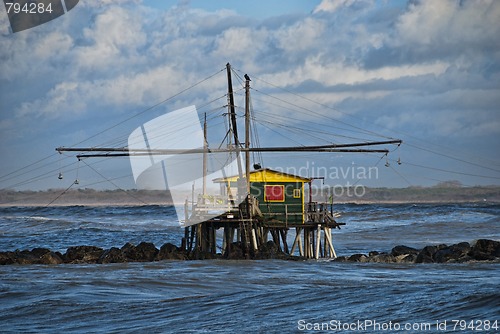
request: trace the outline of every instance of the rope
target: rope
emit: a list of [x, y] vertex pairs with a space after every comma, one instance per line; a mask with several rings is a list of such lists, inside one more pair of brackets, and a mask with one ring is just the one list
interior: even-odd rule
[[82, 160], [85, 165], [86, 165], [91, 169], [105, 180], [110, 183], [114, 186], [119, 190], [123, 192], [129, 196], [137, 200], [146, 205], [148, 205], [150, 204], [143, 201], [143, 200], [127, 192], [127, 191], [115, 184], [112, 180], [107, 178], [98, 171], [85, 162], [85, 160]]
[[60, 194], [45, 206], [42, 208], [46, 208], [56, 201], [58, 199], [64, 195], [75, 183], [76, 182], [72, 182], [70, 186], [68, 187]]
[[[278, 86], [258, 77], [252, 77], [267, 84], [273, 87], [293, 95], [305, 100], [313, 103], [328, 109], [333, 110], [347, 116], [352, 117], [352, 115], [348, 114], [337, 109], [309, 98]], [[338, 120], [334, 120], [336, 121], [354, 128], [367, 133], [381, 137], [385, 138], [392, 139], [391, 137], [384, 136], [375, 132], [367, 130], [361, 128], [345, 122]], [[309, 109], [301, 107], [289, 102], [272, 96], [256, 90], [257, 91], [263, 94], [277, 99], [283, 102], [300, 108], [308, 111], [314, 114], [324, 117], [324, 115]], [[241, 73], [241, 71], [237, 70]]]
[[106, 132], [116, 127], [125, 123], [130, 120], [143, 114], [171, 100], [189, 90], [203, 83], [204, 82], [209, 80], [220, 73], [226, 69], [224, 68], [213, 74], [192, 85], [169, 97], [159, 102], [154, 105], [147, 108], [114, 125], [103, 130], [69, 147], [74, 147], [79, 145]]
[[452, 171], [444, 169], [416, 164], [405, 161], [404, 163], [412, 166], [427, 169], [438, 171], [455, 174], [460, 175], [461, 175], [484, 178], [489, 179], [493, 179], [500, 180], [500, 177], [488, 176], [462, 172]]

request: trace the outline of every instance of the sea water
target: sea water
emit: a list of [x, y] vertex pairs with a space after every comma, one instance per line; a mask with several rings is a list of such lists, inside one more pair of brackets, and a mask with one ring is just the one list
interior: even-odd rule
[[[0, 265], [0, 333], [87, 333], [91, 332], [120, 333], [296, 333], [309, 332], [366, 333], [453, 333], [500, 332], [500, 264], [487, 262], [427, 264], [342, 263], [325, 260], [292, 261], [272, 260], [246, 261], [207, 260], [203, 261], [167, 261], [144, 263], [34, 265]], [[90, 245], [106, 248], [120, 247], [126, 243], [153, 242], [158, 248], [168, 241], [179, 245], [184, 231], [177, 223], [173, 206], [136, 206], [104, 207], [69, 206], [65, 207], [0, 207], [0, 251], [10, 251], [43, 247], [64, 253], [69, 246]], [[342, 229], [333, 231], [333, 240], [338, 256], [373, 251], [390, 251], [396, 244], [421, 248], [427, 245], [450, 244], [466, 241], [471, 243], [480, 238], [500, 240], [500, 205], [488, 203], [465, 204], [396, 204], [336, 205], [334, 209], [342, 213], [341, 221], [347, 223]]]

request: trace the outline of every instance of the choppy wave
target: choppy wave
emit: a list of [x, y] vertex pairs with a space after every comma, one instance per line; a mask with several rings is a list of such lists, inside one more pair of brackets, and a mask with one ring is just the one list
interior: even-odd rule
[[[324, 261], [215, 261], [173, 261], [100, 265], [18, 266], [0, 266], [0, 320], [3, 332], [141, 332], [164, 333], [288, 333], [299, 332], [299, 321], [309, 324], [339, 321], [343, 323], [370, 320], [380, 323], [426, 323], [434, 325], [428, 332], [437, 332], [435, 322], [448, 320], [448, 332], [452, 332], [450, 320], [500, 320], [500, 263], [432, 264], [343, 263]], [[105, 248], [144, 241], [152, 242], [159, 246], [167, 242], [178, 244], [184, 232], [176, 223], [172, 207], [151, 206], [147, 207], [70, 207], [48, 208], [0, 208], [0, 243], [2, 250], [28, 249], [42, 247], [63, 251], [68, 247], [76, 245], [93, 245]], [[334, 242], [339, 255], [376, 250], [386, 251], [397, 244], [420, 247], [430, 244], [453, 243], [481, 238], [500, 239], [500, 205], [479, 204], [441, 205], [339, 205], [335, 209], [344, 213], [341, 220], [348, 224], [341, 230], [334, 232]]]

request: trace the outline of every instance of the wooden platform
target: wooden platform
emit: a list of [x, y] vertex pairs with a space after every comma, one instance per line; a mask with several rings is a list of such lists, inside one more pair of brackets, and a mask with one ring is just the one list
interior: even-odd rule
[[[268, 241], [272, 241], [286, 254], [318, 259], [323, 257], [332, 258], [336, 257], [332, 239], [332, 230], [346, 224], [337, 222], [335, 219], [338, 215], [327, 210], [327, 205], [313, 202], [308, 203], [308, 211], [300, 214], [304, 216], [303, 223], [298, 223], [296, 219], [291, 219], [285, 214], [267, 214], [260, 211], [255, 200], [250, 197], [238, 206], [218, 205], [211, 203], [199, 205], [193, 205], [190, 215], [186, 214], [186, 222], [185, 235], [181, 246], [189, 252], [208, 252], [214, 254], [227, 254], [234, 243], [240, 244], [248, 258], [252, 258]], [[223, 214], [198, 223], [192, 223], [202, 220], [208, 211], [227, 210]], [[289, 247], [288, 233], [291, 229], [295, 230], [292, 246]], [[217, 241], [219, 229], [223, 229], [223, 234], [218, 236], [223, 240]], [[186, 213], [189, 213], [188, 207], [186, 203]]]

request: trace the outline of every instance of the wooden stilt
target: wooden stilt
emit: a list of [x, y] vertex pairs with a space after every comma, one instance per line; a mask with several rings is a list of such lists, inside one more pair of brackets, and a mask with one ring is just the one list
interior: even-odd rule
[[281, 235], [281, 239], [283, 244], [283, 251], [287, 254], [289, 254], [289, 251], [287, 241], [287, 229], [279, 229], [279, 234]]
[[210, 238], [211, 248], [212, 254], [216, 254], [217, 252], [216, 234], [216, 230], [214, 226], [212, 224], [211, 229]]
[[298, 246], [298, 243], [300, 243], [300, 236], [301, 230], [298, 226], [296, 229], [296, 235], [293, 242], [292, 247], [290, 254], [293, 255], [296, 247]]
[[297, 232], [299, 237], [298, 239], [299, 255], [302, 256], [304, 256], [304, 251], [303, 246], [301, 240], [301, 234], [303, 229], [301, 229]]
[[267, 242], [269, 238], [269, 228], [264, 228], [263, 226], [262, 230], [263, 228], [262, 237], [262, 242], [263, 244], [267, 243]]
[[195, 242], [195, 228], [196, 227], [192, 226], [190, 228], [189, 247], [188, 252], [191, 252], [193, 249], [193, 245], [195, 248], [196, 243]]
[[223, 232], [222, 245], [222, 249], [221, 251], [223, 255], [226, 254], [227, 242], [228, 232], [227, 227], [224, 227]]
[[315, 239], [314, 230], [312, 227], [310, 230], [309, 236], [310, 234], [310, 258], [314, 258], [315, 256]]
[[196, 225], [196, 247], [195, 245], [196, 250], [201, 251], [202, 249], [202, 225], [201, 223]]
[[318, 259], [319, 259], [320, 255], [320, 249], [321, 231], [321, 227], [320, 223], [317, 227], [316, 243], [315, 258]]
[[255, 230], [252, 226], [251, 231], [251, 235], [253, 250], [256, 251], [258, 250], [257, 240]]
[[328, 234], [325, 229], [325, 235], [327, 239], [330, 249], [331, 253], [330, 254], [332, 258], [336, 258], [337, 257], [332, 241], [331, 233], [331, 229], [329, 227], [328, 230]]
[[308, 228], [304, 228], [304, 255], [306, 258], [310, 258], [311, 253], [310, 250], [311, 246], [310, 239], [310, 229]]

